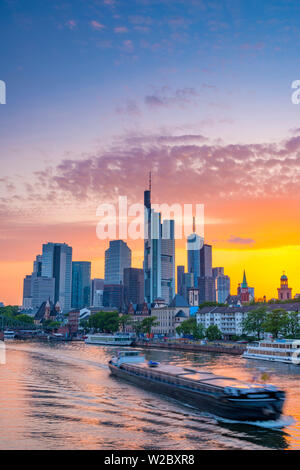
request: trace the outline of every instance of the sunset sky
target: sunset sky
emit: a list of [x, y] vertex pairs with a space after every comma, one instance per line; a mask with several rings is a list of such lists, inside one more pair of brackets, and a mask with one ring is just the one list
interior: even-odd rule
[[[300, 220], [299, 213], [300, 179], [300, 106], [292, 103], [292, 82], [300, 79], [300, 2], [291, 0], [263, 1], [245, 0], [74, 0], [70, 1], [4, 0], [0, 4], [0, 34], [1, 46], [0, 79], [6, 81], [7, 103], [0, 106], [0, 302], [21, 304], [23, 277], [32, 272], [32, 263], [45, 241], [65, 242], [73, 246], [73, 260], [92, 260], [92, 277], [103, 277], [104, 253], [109, 241], [100, 241], [96, 235], [98, 205], [105, 202], [116, 203], [119, 195], [127, 195], [129, 203], [142, 202], [144, 189], [148, 187], [148, 172], [152, 172], [152, 200], [156, 203], [205, 204], [205, 241], [213, 245], [213, 265], [224, 267], [231, 280], [233, 295], [245, 269], [249, 285], [255, 287], [256, 296], [276, 297], [282, 271], [286, 271], [293, 294], [300, 293]], [[143, 243], [126, 240], [133, 251], [133, 266], [142, 267]], [[177, 242], [176, 264], [186, 264], [185, 240]]]

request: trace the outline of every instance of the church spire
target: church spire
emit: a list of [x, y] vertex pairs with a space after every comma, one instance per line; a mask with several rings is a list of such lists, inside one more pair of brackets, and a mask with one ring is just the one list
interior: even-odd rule
[[245, 271], [244, 269], [243, 280], [241, 287], [243, 288], [247, 288], [248, 287], [246, 277]]

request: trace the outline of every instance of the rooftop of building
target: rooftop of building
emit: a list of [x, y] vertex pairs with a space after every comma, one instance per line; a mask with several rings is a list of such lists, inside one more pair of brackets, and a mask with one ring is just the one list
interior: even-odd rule
[[189, 307], [189, 305], [185, 298], [182, 296], [178, 294], [176, 294], [171, 302], [169, 306], [172, 307]]
[[184, 310], [179, 310], [175, 316], [177, 318], [187, 318], [187, 314], [182, 311]]

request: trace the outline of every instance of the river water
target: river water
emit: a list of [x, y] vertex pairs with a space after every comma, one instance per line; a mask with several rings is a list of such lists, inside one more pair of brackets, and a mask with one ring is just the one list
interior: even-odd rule
[[107, 363], [116, 348], [85, 344], [81, 342], [61, 343], [41, 343], [14, 341], [6, 341], [6, 364], [0, 364], [0, 449], [148, 449], [188, 450], [205, 449], [300, 449], [300, 366], [249, 360], [234, 356], [208, 353], [155, 350], [145, 352], [148, 359], [197, 368], [201, 367], [220, 374], [243, 379], [249, 379], [267, 370], [270, 375], [270, 381], [287, 391], [287, 399], [282, 420], [287, 425], [279, 430], [269, 426], [264, 427], [238, 423], [219, 422], [213, 417], [170, 399], [139, 388], [126, 382], [110, 376]]

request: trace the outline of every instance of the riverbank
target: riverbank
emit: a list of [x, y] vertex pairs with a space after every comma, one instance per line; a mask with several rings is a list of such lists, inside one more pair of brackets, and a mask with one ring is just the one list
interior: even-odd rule
[[154, 348], [159, 349], [180, 350], [185, 351], [190, 351], [194, 352], [199, 351], [207, 352], [224, 353], [234, 355], [242, 355], [246, 348], [244, 345], [222, 345], [221, 343], [215, 344], [186, 343], [172, 342], [171, 341], [165, 342], [138, 341], [137, 341], [135, 343], [136, 346], [150, 349]]

